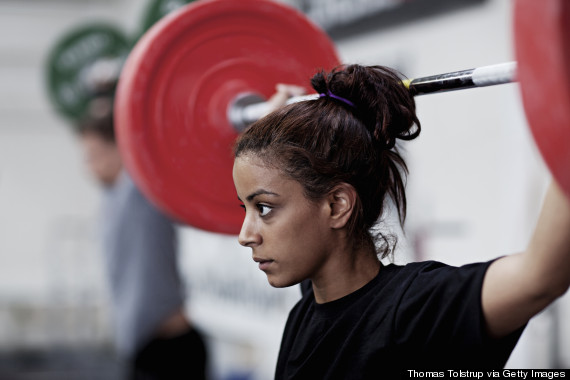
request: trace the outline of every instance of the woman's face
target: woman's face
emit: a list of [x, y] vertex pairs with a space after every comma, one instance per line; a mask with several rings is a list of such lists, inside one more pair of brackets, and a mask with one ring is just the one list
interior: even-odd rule
[[320, 275], [327, 262], [331, 249], [329, 235], [331, 231], [328, 220], [331, 210], [326, 199], [316, 202], [309, 201], [305, 196], [301, 184], [287, 177], [278, 169], [268, 166], [258, 157], [246, 154], [238, 157], [234, 162], [233, 177], [238, 196], [245, 209], [245, 216], [238, 240], [241, 245], [252, 248], [253, 260], [259, 263], [260, 269], [266, 273], [269, 283], [275, 287], [284, 287], [296, 284], [307, 278], [314, 278]]

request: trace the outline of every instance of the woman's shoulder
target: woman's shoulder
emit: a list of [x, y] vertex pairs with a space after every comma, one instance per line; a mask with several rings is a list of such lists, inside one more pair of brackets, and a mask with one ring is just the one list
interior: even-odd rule
[[447, 264], [438, 261], [430, 260], [425, 261], [411, 262], [403, 264], [399, 264], [391, 263], [382, 266], [381, 274], [385, 276], [390, 276], [392, 277], [397, 276], [399, 277], [416, 276], [420, 274], [427, 273], [443, 269], [454, 268]]
[[383, 266], [384, 271], [393, 275], [408, 276], [412, 276], [423, 275], [427, 276], [434, 275], [439, 275], [445, 273], [456, 273], [477, 271], [484, 270], [489, 266], [492, 261], [471, 263], [459, 266], [450, 265], [445, 263], [433, 260], [427, 260], [425, 261], [411, 262], [404, 264], [393, 264], [393, 263]]

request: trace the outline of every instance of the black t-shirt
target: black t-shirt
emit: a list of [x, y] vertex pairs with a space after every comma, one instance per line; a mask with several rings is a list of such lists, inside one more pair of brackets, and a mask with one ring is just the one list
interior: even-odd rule
[[522, 332], [522, 328], [505, 338], [493, 341], [486, 335], [481, 304], [481, 290], [484, 275], [491, 262], [455, 267], [432, 261], [404, 265], [392, 265], [383, 266], [376, 277], [362, 288], [340, 299], [322, 304], [316, 304], [312, 288], [304, 287], [304, 296], [291, 311], [285, 328], [276, 370], [276, 379], [397, 379], [409, 369], [495, 369], [503, 367]]

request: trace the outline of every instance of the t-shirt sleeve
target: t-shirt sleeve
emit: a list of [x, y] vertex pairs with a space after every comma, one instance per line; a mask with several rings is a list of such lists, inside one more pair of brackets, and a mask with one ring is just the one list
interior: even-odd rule
[[396, 345], [413, 357], [413, 362], [419, 363], [424, 367], [453, 368], [502, 368], [519, 338], [523, 328], [501, 339], [491, 339], [486, 332], [481, 302], [481, 292], [484, 275], [491, 262], [471, 264], [460, 267], [449, 266], [435, 262], [425, 262], [407, 280], [402, 282], [401, 296], [396, 308], [395, 329], [394, 337]]

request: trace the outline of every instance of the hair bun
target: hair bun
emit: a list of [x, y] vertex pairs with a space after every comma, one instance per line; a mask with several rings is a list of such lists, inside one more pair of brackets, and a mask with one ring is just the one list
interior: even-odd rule
[[363, 66], [354, 64], [335, 68], [329, 73], [320, 72], [314, 75], [311, 81], [313, 88], [319, 93], [330, 93], [354, 103], [354, 113], [363, 123], [377, 143], [378, 147], [383, 150], [388, 150], [394, 147], [397, 139], [406, 140], [411, 140], [419, 135], [421, 128], [420, 123], [415, 113], [415, 101], [408, 89], [402, 83], [401, 74], [394, 70], [383, 66]]

